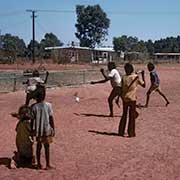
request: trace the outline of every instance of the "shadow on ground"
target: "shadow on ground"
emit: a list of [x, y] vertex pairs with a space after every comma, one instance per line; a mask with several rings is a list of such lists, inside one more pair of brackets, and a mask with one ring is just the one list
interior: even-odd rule
[[103, 132], [92, 130], [88, 130], [88, 132], [102, 135], [115, 136], [119, 136], [120, 137], [118, 133], [112, 132]]
[[[80, 116], [94, 117], [103, 117], [104, 118], [106, 117], [113, 118], [108, 115], [100, 114], [87, 113], [83, 113], [77, 114], [79, 113], [74, 113], [75, 115]], [[120, 117], [122, 116], [114, 115], [116, 116], [112, 116], [115, 117]]]
[[11, 158], [5, 157], [1, 157], [0, 160], [0, 165], [3, 165], [9, 168], [10, 168], [11, 160]]

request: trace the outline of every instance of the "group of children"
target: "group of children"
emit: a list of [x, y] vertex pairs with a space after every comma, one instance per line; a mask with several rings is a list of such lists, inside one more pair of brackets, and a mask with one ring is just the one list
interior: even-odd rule
[[[54, 120], [53, 115], [52, 105], [45, 101], [46, 94], [46, 90], [45, 85], [49, 73], [47, 71], [45, 81], [44, 81], [39, 77], [39, 73], [36, 69], [33, 73], [33, 77], [29, 78], [26, 83], [27, 84], [26, 93], [26, 100], [25, 104], [20, 107], [18, 113], [12, 113], [11, 115], [19, 120], [16, 126], [16, 140], [17, 152], [15, 152], [15, 156], [13, 158], [15, 162], [17, 167], [33, 167], [38, 169], [42, 169], [41, 160], [41, 153], [42, 145], [44, 145], [45, 153], [46, 165], [46, 169], [51, 169], [50, 160], [49, 146], [52, 141], [55, 134]], [[34, 152], [33, 151], [34, 137], [36, 140], [36, 158], [37, 164], [35, 164]], [[29, 103], [31, 99], [35, 99], [36, 102], [29, 107]]]
[[[46, 165], [46, 169], [51, 169], [50, 160], [50, 144], [53, 140], [53, 136], [55, 135], [55, 129], [52, 106], [51, 104], [45, 101], [46, 93], [45, 82], [46, 84], [49, 73], [46, 73], [46, 77], [44, 81], [39, 77], [39, 73], [36, 69], [33, 73], [33, 77], [29, 78], [25, 83], [27, 84], [26, 93], [27, 93], [25, 105], [22, 105], [19, 109], [18, 113], [12, 113], [11, 115], [19, 120], [16, 127], [16, 140], [17, 152], [15, 152], [14, 160], [16, 163], [17, 167], [24, 167], [28, 166], [35, 167], [38, 169], [42, 169], [41, 160], [41, 152], [42, 146], [44, 146], [45, 152]], [[137, 104], [137, 93], [136, 93], [138, 85], [142, 86], [144, 88], [146, 87], [144, 71], [137, 73], [134, 72], [134, 68], [131, 63], [127, 63], [124, 65], [125, 75], [121, 76], [118, 71], [114, 62], [109, 62], [108, 65], [109, 74], [107, 76], [103, 69], [100, 70], [104, 78], [103, 80], [90, 82], [92, 83], [90, 84], [103, 83], [110, 81], [112, 86], [112, 90], [108, 98], [108, 101], [110, 113], [110, 117], [114, 117], [113, 108], [113, 101], [116, 97], [116, 103], [119, 107], [119, 97], [123, 98], [122, 99], [123, 105], [123, 111], [121, 119], [119, 125], [118, 134], [124, 137], [126, 124], [128, 114], [129, 114], [128, 131], [129, 138], [136, 136], [135, 131], [135, 119], [139, 116], [136, 110]], [[142, 107], [148, 107], [150, 96], [153, 91], [157, 91], [166, 101], [166, 106], [170, 103], [160, 89], [160, 81], [157, 72], [155, 71], [155, 67], [153, 63], [148, 63], [147, 67], [150, 73], [150, 78], [151, 84], [149, 89], [146, 94], [147, 96], [145, 105]], [[34, 154], [33, 150], [34, 138], [36, 138], [36, 159], [37, 163], [35, 166], [35, 161]], [[29, 106], [30, 99], [35, 99], [37, 102]], [[141, 77], [138, 75], [141, 74]]]
[[[135, 120], [138, 116], [138, 112], [136, 111], [136, 107], [138, 107], [137, 102], [137, 89], [138, 85], [142, 86], [144, 89], [146, 86], [145, 78], [144, 74], [144, 70], [141, 71], [136, 73], [134, 72], [134, 68], [132, 64], [127, 62], [124, 66], [125, 73], [126, 74], [121, 77], [118, 71], [114, 62], [109, 62], [107, 66], [109, 71], [109, 73], [107, 76], [104, 72], [104, 68], [100, 70], [103, 76], [104, 76], [104, 80], [96, 81], [92, 81], [91, 84], [102, 83], [106, 82], [110, 80], [111, 82], [112, 88], [113, 88], [108, 98], [109, 107], [110, 111], [110, 117], [113, 117], [113, 100], [117, 97], [116, 102], [119, 106], [118, 101], [119, 103], [119, 97], [123, 98], [122, 99], [123, 105], [123, 111], [119, 126], [118, 133], [120, 136], [124, 136], [125, 132], [126, 123], [128, 114], [129, 114], [128, 131], [128, 137], [132, 137], [136, 136], [135, 131]], [[154, 64], [150, 62], [151, 63], [148, 63], [147, 67], [150, 73], [150, 78], [151, 84], [149, 89], [146, 94], [146, 102], [144, 106], [140, 105], [142, 107], [147, 108], [148, 106], [151, 93], [154, 91], [158, 92], [164, 99], [166, 102], [166, 106], [168, 106], [169, 102], [165, 95], [163, 93], [160, 89], [160, 81], [157, 72], [156, 72]], [[140, 79], [139, 74], [141, 74], [141, 78]]]

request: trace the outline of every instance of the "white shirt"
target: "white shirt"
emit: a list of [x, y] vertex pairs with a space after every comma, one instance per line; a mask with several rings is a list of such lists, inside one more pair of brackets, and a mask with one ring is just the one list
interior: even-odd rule
[[108, 77], [112, 78], [111, 79], [111, 83], [112, 87], [116, 87], [117, 86], [121, 87], [121, 78], [119, 73], [117, 69], [112, 69], [108, 75]]
[[35, 117], [35, 122], [33, 128], [34, 129], [36, 133], [36, 137], [49, 136], [51, 133], [52, 127], [51, 129], [49, 117], [53, 115], [53, 112], [51, 103], [45, 102], [41, 102], [36, 104], [32, 107], [32, 110]]
[[39, 77], [31, 77], [33, 78], [29, 78], [28, 80], [27, 89], [26, 87], [26, 92], [34, 91], [36, 89], [36, 85], [39, 83], [44, 83], [44, 81]]

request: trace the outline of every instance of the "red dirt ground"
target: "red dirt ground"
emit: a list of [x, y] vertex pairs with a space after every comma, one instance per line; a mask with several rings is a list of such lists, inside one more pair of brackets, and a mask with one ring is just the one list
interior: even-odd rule
[[[170, 67], [161, 65], [157, 67], [161, 80], [161, 87], [163, 91], [169, 99], [171, 104], [165, 108], [165, 103], [161, 97], [154, 93], [151, 98], [149, 108], [139, 110], [140, 115], [136, 121], [136, 132], [137, 136], [134, 138], [120, 137], [116, 135], [121, 114], [123, 109], [114, 106], [115, 116], [114, 118], [105, 117], [109, 112], [107, 102], [107, 97], [111, 88], [109, 84], [91, 85], [86, 85], [79, 87], [52, 89], [47, 89], [47, 100], [53, 104], [56, 128], [56, 135], [54, 139], [54, 143], [50, 145], [51, 151], [51, 161], [55, 169], [47, 171], [45, 170], [37, 170], [25, 168], [14, 169], [10, 169], [0, 164], [0, 180], [30, 180], [34, 179], [43, 180], [133, 180], [180, 180], [180, 128], [179, 124], [180, 116], [179, 106], [180, 102], [179, 94], [180, 90], [180, 67], [175, 65]], [[17, 111], [18, 107], [23, 104], [25, 97], [25, 92], [19, 91], [14, 93], [0, 94], [0, 119], [0, 158], [11, 157], [16, 149], [15, 142], [15, 132], [16, 120], [12, 118], [8, 113]], [[145, 89], [139, 88], [138, 95], [138, 102], [144, 103], [145, 93], [148, 87]], [[77, 91], [80, 97], [80, 102], [76, 104], [73, 95]], [[149, 87], [149, 78], [146, 70], [146, 79]], [[42, 156], [43, 167], [45, 164], [43, 151]]]
[[60, 64], [46, 63], [42, 63], [42, 64], [37, 62], [37, 63], [34, 64], [30, 63], [26, 63], [10, 64], [0, 64], [0, 71], [8, 71], [23, 70], [37, 68], [45, 68], [47, 70], [66, 70], [83, 69], [90, 69], [94, 67], [95, 67], [99, 66], [95, 64], [90, 65], [89, 63], [89, 65], [85, 64]]

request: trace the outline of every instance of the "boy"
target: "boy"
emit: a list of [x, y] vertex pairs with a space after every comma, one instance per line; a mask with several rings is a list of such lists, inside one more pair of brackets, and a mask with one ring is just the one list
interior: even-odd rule
[[37, 168], [40, 169], [42, 168], [41, 162], [40, 160], [42, 145], [44, 145], [45, 152], [46, 166], [46, 170], [53, 168], [50, 165], [50, 143], [52, 143], [53, 137], [55, 135], [55, 131], [53, 115], [52, 106], [50, 103], [44, 101], [45, 97], [45, 88], [43, 92], [43, 90], [37, 92], [35, 98], [37, 103], [36, 103], [32, 106], [32, 110], [34, 117], [31, 124], [32, 130], [34, 133], [36, 137], [37, 143], [36, 155], [37, 157]]
[[148, 63], [147, 67], [150, 73], [150, 77], [151, 85], [148, 91], [147, 92], [146, 104], [143, 106], [147, 108], [148, 106], [151, 93], [154, 91], [158, 92], [165, 100], [166, 102], [166, 106], [168, 106], [169, 102], [165, 95], [164, 95], [160, 89], [160, 80], [156, 71], [155, 72], [155, 67], [153, 63], [149, 62], [151, 63]]
[[116, 103], [119, 107], [119, 96], [121, 96], [121, 77], [117, 69], [116, 70], [116, 66], [114, 62], [109, 62], [107, 66], [108, 66], [108, 69], [110, 73], [109, 72], [108, 76], [104, 73], [104, 69], [102, 69], [100, 70], [103, 76], [104, 76], [104, 80], [96, 81], [97, 82], [92, 81], [91, 84], [104, 83], [110, 80], [112, 88], [113, 88], [108, 98], [108, 102], [110, 111], [110, 115], [108, 116], [113, 117], [114, 113], [113, 112], [113, 101], [115, 97], [117, 97], [116, 102]]
[[31, 108], [25, 105], [24, 105], [20, 107], [18, 113], [11, 113], [12, 116], [18, 118], [19, 120], [19, 121], [16, 126], [16, 140], [17, 152], [15, 152], [14, 160], [15, 160], [17, 168], [18, 167], [23, 167], [32, 166], [34, 162], [33, 149], [33, 141], [31, 135], [31, 128], [30, 123], [32, 118], [31, 109]]
[[26, 82], [23, 83], [26, 84], [27, 84], [26, 91], [27, 95], [26, 96], [26, 103], [24, 104], [29, 105], [30, 100], [34, 98], [35, 94], [39, 87], [44, 86], [42, 85], [46, 84], [49, 73], [47, 70], [46, 75], [46, 77], [44, 81], [39, 77], [39, 73], [38, 70], [34, 70], [32, 74], [33, 77], [29, 78]]
[[140, 80], [138, 75], [134, 73], [134, 69], [131, 63], [126, 63], [124, 67], [126, 73], [127, 74], [123, 76], [122, 81], [122, 91], [123, 109], [123, 113], [120, 121], [119, 128], [119, 132], [118, 132], [120, 136], [124, 136], [125, 127], [126, 125], [128, 111], [129, 113], [129, 114], [128, 133], [129, 137], [134, 137], [136, 136], [135, 131], [135, 120], [138, 116], [138, 114], [136, 111], [136, 105], [137, 97], [136, 93], [138, 85], [140, 85], [145, 88], [145, 84], [144, 71], [142, 71], [142, 80]]

